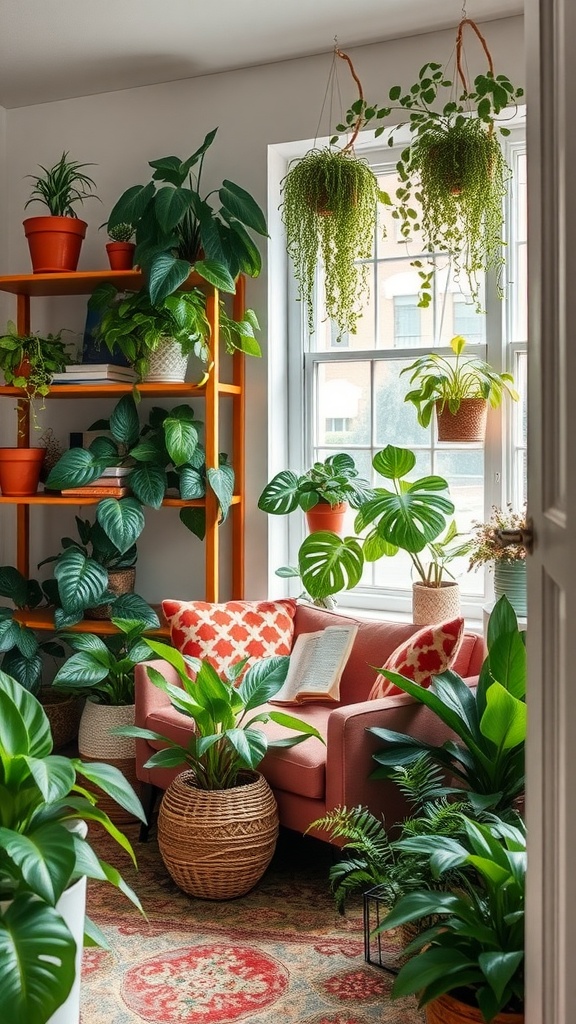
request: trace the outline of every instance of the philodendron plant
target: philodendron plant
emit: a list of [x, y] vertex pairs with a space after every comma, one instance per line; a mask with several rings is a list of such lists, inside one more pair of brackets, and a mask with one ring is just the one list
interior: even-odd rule
[[[314, 599], [324, 598], [357, 585], [361, 578], [365, 563], [375, 561], [385, 556], [394, 556], [400, 549], [407, 552], [420, 579], [429, 586], [440, 585], [445, 564], [458, 553], [446, 547], [458, 535], [445, 517], [454, 513], [454, 506], [447, 494], [448, 485], [444, 477], [429, 475], [410, 481], [406, 479], [416, 464], [414, 452], [389, 445], [373, 457], [373, 468], [393, 487], [376, 487], [373, 492], [359, 507], [354, 523], [357, 534], [371, 527], [365, 537], [341, 537], [329, 531], [323, 531], [307, 536], [299, 549], [299, 573], [306, 592]], [[438, 539], [446, 529], [444, 539]]]
[[[108, 420], [100, 420], [90, 426], [92, 430], [109, 431], [110, 435], [95, 438], [88, 449], [73, 448], [64, 453], [49, 475], [46, 487], [57, 489], [86, 485], [95, 481], [106, 467], [124, 465], [131, 469], [124, 479], [138, 501], [155, 509], [160, 507], [169, 488], [177, 488], [180, 499], [188, 501], [204, 498], [208, 484], [217, 496], [223, 519], [228, 515], [234, 488], [234, 474], [225, 454], [220, 454], [218, 467], [206, 467], [205, 452], [199, 438], [202, 423], [196, 419], [193, 409], [184, 403], [169, 410], [158, 407], [152, 409], [147, 423], [140, 425], [136, 403], [130, 394], [120, 399]], [[204, 509], [197, 506], [185, 506], [180, 511], [180, 520], [202, 540], [205, 527]]]
[[[126, 221], [135, 226], [136, 247], [134, 261], [144, 270], [151, 301], [155, 303], [176, 292], [193, 270], [220, 290], [234, 293], [237, 274], [244, 273], [255, 278], [261, 271], [261, 256], [251, 236], [251, 232], [267, 237], [266, 221], [262, 211], [251, 195], [232, 181], [225, 179], [220, 187], [201, 194], [201, 183], [204, 159], [216, 136], [217, 129], [213, 129], [206, 136], [201, 146], [186, 160], [172, 155], [150, 161], [149, 166], [153, 169], [152, 178], [146, 185], [134, 185], [124, 192], [113, 208], [108, 219], [108, 229]], [[210, 201], [216, 194], [220, 204], [215, 210]]]
[[[49, 722], [39, 702], [14, 679], [0, 671], [0, 1020], [45, 1024], [66, 999], [75, 979], [76, 943], [57, 903], [66, 889], [84, 875], [116, 886], [141, 910], [139, 900], [115, 867], [101, 860], [93, 847], [93, 832], [72, 830], [74, 823], [83, 822], [103, 827], [135, 863], [132, 845], [98, 806], [98, 798], [88, 794], [83, 779], [144, 822], [145, 818], [139, 799], [118, 769], [110, 765], [85, 763], [77, 758], [54, 755]], [[99, 929], [86, 918], [85, 935], [88, 944], [108, 945]]]
[[13, 607], [0, 606], [0, 650], [2, 670], [13, 677], [26, 689], [36, 694], [40, 691], [44, 664], [43, 655], [47, 654], [55, 658], [61, 658], [65, 651], [58, 641], [50, 638], [39, 640], [36, 632], [18, 620], [17, 612], [53, 605], [55, 597], [54, 588], [49, 581], [42, 584], [34, 579], [27, 579], [15, 566], [0, 566], [0, 598], [9, 599]]

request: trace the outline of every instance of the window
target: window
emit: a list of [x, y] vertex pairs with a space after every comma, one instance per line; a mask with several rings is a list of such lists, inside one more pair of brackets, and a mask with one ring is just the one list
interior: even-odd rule
[[[417, 238], [410, 246], [397, 237], [397, 224], [386, 208], [381, 208], [370, 268], [370, 284], [357, 334], [346, 337], [346, 345], [335, 343], [332, 327], [318, 308], [317, 329], [310, 338], [302, 324], [291, 339], [292, 353], [303, 365], [300, 393], [292, 395], [293, 414], [304, 418], [305, 431], [299, 456], [293, 447], [290, 465], [305, 466], [336, 451], [350, 451], [362, 476], [373, 477], [371, 462], [375, 453], [389, 443], [412, 449], [416, 455], [418, 474], [436, 473], [448, 479], [458, 530], [465, 535], [475, 521], [487, 519], [492, 505], [511, 501], [519, 509], [526, 496], [526, 181], [523, 128], [514, 127], [506, 153], [514, 174], [505, 211], [507, 254], [505, 301], [499, 300], [495, 281], [487, 280], [481, 294], [484, 313], [478, 313], [462, 282], [456, 280], [444, 258], [437, 257], [432, 303], [425, 309], [417, 305], [419, 278], [411, 262], [419, 253]], [[486, 359], [498, 370], [511, 370], [522, 399], [517, 404], [505, 399], [501, 409], [493, 413], [487, 445], [439, 444], [432, 424], [427, 431], [419, 426], [414, 407], [403, 400], [409, 388], [408, 375], [401, 372], [419, 355], [432, 349], [450, 356], [449, 341], [457, 333], [467, 338], [466, 353]], [[340, 604], [409, 613], [411, 602], [411, 562], [402, 553], [367, 566], [360, 585], [340, 599]], [[469, 573], [467, 557], [450, 567], [460, 581], [464, 614], [478, 618], [492, 586], [483, 572]], [[362, 153], [373, 165], [382, 189], [390, 193], [397, 188], [394, 151], [364, 148]], [[291, 527], [292, 560], [303, 536]], [[352, 534], [355, 513], [351, 510], [346, 532]]]

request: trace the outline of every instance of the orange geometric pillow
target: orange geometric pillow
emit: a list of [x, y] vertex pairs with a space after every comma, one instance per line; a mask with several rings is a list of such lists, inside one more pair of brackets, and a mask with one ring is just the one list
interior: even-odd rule
[[[382, 668], [402, 675], [420, 685], [428, 687], [432, 681], [432, 677], [449, 669], [456, 659], [462, 641], [464, 626], [464, 618], [456, 618], [433, 626], [427, 626], [417, 632], [393, 651]], [[403, 693], [401, 689], [379, 673], [367, 699], [377, 699], [387, 696]]]
[[162, 609], [169, 626], [172, 645], [183, 654], [208, 660], [219, 674], [232, 664], [248, 657], [246, 668], [259, 659], [279, 655], [289, 655], [292, 648], [296, 602], [293, 598], [274, 601], [231, 601], [219, 604], [197, 601], [163, 600]]

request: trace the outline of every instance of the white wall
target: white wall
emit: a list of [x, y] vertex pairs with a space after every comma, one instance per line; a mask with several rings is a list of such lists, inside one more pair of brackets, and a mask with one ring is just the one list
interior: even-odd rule
[[[148, 181], [148, 160], [173, 153], [184, 158], [193, 152], [208, 130], [219, 125], [218, 136], [205, 164], [205, 187], [217, 187], [225, 176], [247, 188], [264, 207], [267, 200], [267, 146], [329, 134], [332, 125], [325, 119], [318, 124], [332, 58], [329, 54], [178, 82], [10, 110], [6, 113], [9, 265], [4, 272], [27, 272], [30, 263], [21, 224], [30, 187], [24, 175], [35, 172], [38, 164], [52, 164], [66, 149], [75, 160], [95, 162], [93, 173], [102, 203], [86, 202], [81, 214], [90, 224], [78, 269], [105, 267], [104, 232], [97, 230], [120, 193], [129, 185]], [[267, 359], [248, 361], [247, 486], [250, 497], [247, 512], [247, 597], [263, 596], [267, 589], [266, 517], [256, 509], [257, 498], [267, 479], [268, 390]], [[192, 582], [197, 575], [193, 559], [195, 541], [167, 510], [152, 514], [155, 527], [141, 543], [137, 590], [153, 601], [162, 596], [201, 596], [201, 584]], [[391, 84], [410, 84], [425, 60], [453, 60], [454, 32], [425, 35], [350, 50], [367, 97], [384, 104]], [[523, 19], [514, 17], [482, 26], [498, 70], [505, 71], [517, 85], [524, 80]], [[56, 302], [35, 301], [33, 328], [71, 327], [80, 332], [83, 325], [83, 302], [69, 299]], [[49, 521], [55, 510], [33, 514], [38, 554], [55, 551], [53, 537], [59, 537], [69, 522], [60, 511], [56, 522]], [[283, 336], [267, 337], [267, 268], [248, 288], [248, 301], [260, 315], [265, 349], [285, 345]], [[85, 427], [86, 412], [75, 402], [49, 403], [50, 421], [65, 434], [72, 416]], [[338, 74], [345, 108], [356, 96], [343, 62]], [[471, 73], [483, 67], [481, 52], [472, 36], [466, 50]], [[284, 303], [283, 295], [271, 295], [271, 303]], [[107, 413], [104, 408], [88, 413], [88, 418]], [[41, 208], [29, 207], [27, 215], [41, 212]], [[3, 114], [0, 118], [0, 148], [2, 144]]]

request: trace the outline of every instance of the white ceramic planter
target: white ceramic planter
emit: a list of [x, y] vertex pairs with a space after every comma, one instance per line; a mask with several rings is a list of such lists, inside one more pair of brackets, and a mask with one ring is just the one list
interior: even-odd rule
[[149, 369], [143, 378], [144, 382], [185, 382], [189, 356], [183, 356], [180, 344], [172, 338], [167, 337], [162, 339], [156, 351], [152, 352], [149, 359]]

